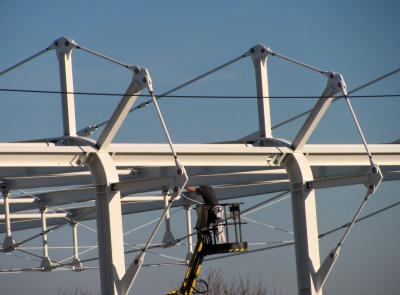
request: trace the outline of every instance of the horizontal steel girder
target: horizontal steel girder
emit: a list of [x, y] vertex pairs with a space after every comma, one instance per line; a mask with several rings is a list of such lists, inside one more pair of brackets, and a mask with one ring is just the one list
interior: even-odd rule
[[[286, 191], [290, 191], [290, 185], [288, 180], [277, 180], [273, 181], [262, 181], [250, 184], [230, 185], [226, 185], [215, 188], [217, 194], [221, 200], [255, 196], [269, 193]], [[345, 175], [328, 178], [324, 177], [314, 180], [311, 185], [315, 188], [325, 188], [349, 185], [361, 184], [365, 182], [365, 174]], [[122, 208], [122, 214], [129, 214], [162, 209], [164, 205], [163, 201], [151, 201], [147, 202], [140, 202], [130, 203], [124, 202]], [[68, 210], [70, 214], [68, 218], [82, 220], [89, 220], [95, 218], [95, 206], [89, 206], [80, 208]], [[40, 227], [40, 221], [21, 221], [12, 225], [13, 231], [23, 230], [31, 228]], [[386, 171], [384, 174], [384, 181], [400, 180], [400, 171]], [[55, 225], [67, 222], [66, 218], [53, 218], [48, 221], [48, 225]], [[94, 200], [94, 191], [86, 196], [77, 193], [76, 197], [80, 196], [89, 200]], [[174, 202], [173, 206], [176, 207], [183, 205], [188, 202], [183, 199]], [[0, 224], [0, 232], [5, 232], [4, 224]], [[194, 195], [189, 197], [196, 198]]]
[[[182, 163], [187, 166], [273, 166], [279, 163], [281, 157], [292, 152], [288, 147], [257, 147], [245, 144], [175, 144], [176, 150]], [[0, 167], [81, 167], [81, 163], [89, 153], [96, 151], [90, 146], [60, 146], [26, 143], [17, 143], [9, 144], [1, 143], [0, 148]], [[116, 167], [151, 167], [174, 166], [174, 162], [168, 144], [111, 144], [109, 150]], [[311, 166], [344, 166], [369, 165], [369, 161], [362, 144], [329, 144], [325, 145], [317, 144], [315, 145], [307, 145], [302, 149], [308, 161]], [[378, 165], [400, 165], [400, 144], [371, 144], [369, 147]]]

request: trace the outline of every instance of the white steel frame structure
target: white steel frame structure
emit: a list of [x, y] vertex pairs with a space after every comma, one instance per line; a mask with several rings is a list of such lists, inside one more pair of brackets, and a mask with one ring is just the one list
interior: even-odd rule
[[[43, 245], [43, 257], [39, 271], [51, 271], [60, 266], [48, 256], [47, 243], [47, 233], [66, 224], [72, 226], [74, 255], [67, 265], [78, 271], [84, 268], [78, 255], [78, 241], [76, 223], [96, 218], [101, 287], [102, 294], [127, 294], [143, 264], [145, 254], [165, 217], [167, 229], [162, 243], [171, 246], [177, 242], [170, 231], [169, 218], [169, 208], [182, 205], [187, 212], [188, 254], [193, 253], [190, 206], [197, 203], [196, 197], [182, 192], [185, 185], [214, 185], [220, 200], [287, 191], [291, 193], [298, 290], [299, 295], [323, 294], [323, 286], [345, 240], [370, 195], [374, 193], [381, 181], [400, 180], [400, 144], [367, 144], [349, 100], [344, 78], [338, 73], [321, 70], [284, 56], [263, 45], [257, 45], [238, 57], [159, 96], [154, 95], [149, 70], [139, 66], [131, 66], [81, 46], [71, 39], [62, 36], [45, 49], [12, 67], [0, 72], [0, 76], [15, 68], [48, 51], [55, 50], [59, 63], [64, 135], [59, 137], [14, 143], [0, 143], [0, 179], [3, 196], [0, 212], [0, 232], [5, 233], [3, 252], [15, 251], [26, 241], [14, 241], [12, 231], [40, 228]], [[251, 58], [254, 65], [258, 107], [259, 130], [243, 139], [228, 143], [212, 144], [173, 144], [158, 104], [158, 99], [201, 79], [237, 61], [247, 57]], [[270, 113], [267, 65], [268, 57], [276, 57], [324, 75], [327, 80], [327, 85], [292, 142], [287, 142], [273, 137]], [[133, 76], [128, 88], [108, 121], [76, 131], [72, 61], [72, 53], [75, 49], [84, 51], [129, 69]], [[319, 240], [315, 199], [316, 190], [320, 188], [344, 186], [354, 184], [366, 184], [367, 190], [365, 198], [338, 244], [326, 258], [321, 260], [319, 249]], [[309, 138], [338, 92], [344, 96], [353, 115], [362, 139], [362, 144], [306, 144]], [[129, 112], [146, 106], [154, 102], [169, 144], [115, 144], [113, 139]], [[157, 209], [165, 209], [145, 246], [127, 269], [125, 268], [124, 237], [122, 226], [122, 215]], [[36, 194], [32, 197], [10, 198], [9, 191], [60, 186], [70, 187]], [[77, 206], [73, 209], [48, 211], [47, 208], [95, 200], [95, 206]], [[131, 109], [143, 89], [147, 89], [152, 99]], [[97, 140], [90, 137], [91, 133], [101, 126], [105, 126]], [[37, 214], [24, 211], [37, 209]], [[131, 173], [136, 169], [140, 170], [140, 174]], [[155, 195], [141, 195], [150, 191]]]

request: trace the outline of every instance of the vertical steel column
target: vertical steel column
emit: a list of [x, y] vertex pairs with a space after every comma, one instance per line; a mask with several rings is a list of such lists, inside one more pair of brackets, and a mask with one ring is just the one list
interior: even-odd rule
[[48, 247], [47, 232], [46, 215], [47, 209], [48, 208], [44, 207], [40, 209], [41, 216], [42, 230], [42, 234], [43, 252], [43, 256], [41, 264], [41, 266], [43, 269], [43, 271], [50, 271], [52, 268], [52, 263], [49, 257]]
[[1, 192], [3, 192], [4, 202], [5, 224], [5, 229], [6, 229], [5, 233], [5, 237], [3, 243], [3, 251], [8, 252], [14, 250], [14, 249], [16, 245], [15, 241], [12, 239], [11, 226], [10, 218], [9, 203], [9, 189], [5, 189]]
[[[166, 212], [165, 217], [165, 222], [166, 230], [162, 240], [162, 244], [163, 243], [167, 245], [171, 245], [174, 244], [175, 240], [171, 230], [170, 217], [170, 213], [169, 208]], [[165, 210], [168, 206], [170, 201], [170, 196], [168, 192], [168, 188], [164, 189], [163, 188], [164, 200], [164, 206]]]
[[125, 273], [125, 263], [123, 237], [123, 231], [121, 205], [120, 192], [111, 190], [110, 184], [119, 182], [118, 174], [111, 157], [107, 152], [98, 152], [91, 155], [87, 163], [93, 176], [96, 187], [96, 219], [97, 225], [98, 247], [101, 287], [101, 295], [112, 295], [123, 294], [120, 286], [120, 282]]
[[75, 271], [82, 271], [83, 269], [82, 263], [80, 262], [78, 248], [78, 238], [77, 233], [78, 235], [77, 228], [78, 230], [77, 223], [73, 221], [70, 224], [72, 228], [73, 239], [74, 257], [72, 263], [72, 270]]
[[315, 192], [312, 187], [307, 187], [307, 182], [312, 181], [313, 177], [311, 169], [305, 157], [302, 153], [295, 152], [289, 156], [285, 163], [285, 167], [287, 171], [291, 184], [292, 202], [292, 209], [294, 233], [298, 289], [298, 295], [322, 295], [322, 290], [318, 291], [313, 281], [313, 277], [320, 266], [320, 259], [318, 238], [317, 217], [316, 211]]
[[54, 44], [56, 51], [59, 65], [60, 81], [61, 94], [62, 104], [63, 126], [64, 135], [76, 136], [76, 130], [75, 111], [73, 78], [72, 63], [72, 49], [74, 45], [74, 41], [64, 37], [62, 37], [55, 41]]
[[189, 204], [184, 207], [184, 208], [186, 212], [187, 229], [188, 241], [188, 250], [187, 259], [189, 260], [191, 256], [193, 253], [193, 246], [192, 229], [192, 225], [191, 210], [192, 208], [190, 204]]
[[270, 51], [269, 48], [262, 45], [258, 45], [250, 49], [250, 51], [255, 71], [256, 84], [257, 94], [259, 126], [260, 138], [270, 138], [272, 137], [270, 108], [269, 97], [268, 74], [267, 71], [267, 57]]

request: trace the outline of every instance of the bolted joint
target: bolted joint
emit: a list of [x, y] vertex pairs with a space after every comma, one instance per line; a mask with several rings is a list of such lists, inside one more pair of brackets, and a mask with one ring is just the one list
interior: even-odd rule
[[68, 53], [74, 48], [79, 48], [79, 46], [73, 39], [63, 36], [53, 42], [48, 48], [51, 49], [57, 49], [55, 50], [59, 53]]
[[82, 136], [87, 137], [91, 135], [97, 130], [98, 126], [94, 125], [90, 125], [81, 130], [77, 132], [78, 137], [79, 136]]
[[268, 55], [273, 55], [275, 54], [270, 47], [260, 44], [256, 44], [258, 45], [254, 46], [248, 50], [248, 52], [244, 55], [249, 56], [253, 57], [252, 58], [254, 63], [262, 61], [264, 63]]
[[258, 64], [261, 62], [263, 65], [266, 62], [268, 55], [272, 55], [276, 54], [271, 50], [271, 48], [265, 45], [259, 44], [249, 49], [251, 50], [249, 50], [247, 53], [248, 56], [251, 56], [254, 65]]
[[331, 97], [337, 94], [337, 93], [341, 92], [346, 96], [348, 95], [346, 82], [345, 81], [342, 74], [331, 71], [329, 72], [325, 72], [324, 75], [328, 78], [327, 83], [327, 88], [329, 91], [328, 97]]
[[168, 195], [169, 191], [169, 187], [167, 186], [162, 186], [162, 190], [161, 188], [162, 193], [164, 196]]
[[383, 176], [381, 171], [378, 165], [374, 163], [372, 163], [372, 166], [370, 170], [367, 175], [367, 180], [364, 184], [367, 188], [367, 196], [368, 196], [374, 193], [383, 179]]
[[136, 265], [140, 265], [142, 264], [144, 259], [143, 258], [143, 251], [142, 253], [136, 256], [134, 260], [134, 264]]
[[179, 197], [179, 193], [181, 189], [181, 186], [177, 185], [173, 185], [175, 186], [170, 187], [168, 192], [170, 196], [169, 202], [171, 202], [178, 197]]
[[9, 194], [9, 190], [5, 183], [4, 182], [0, 182], [0, 190], [4, 195], [8, 195]]
[[49, 257], [43, 257], [41, 263], [41, 265], [40, 266], [42, 271], [47, 272], [51, 271], [54, 267]]
[[83, 265], [78, 257], [74, 257], [76, 258], [73, 258], [71, 265], [72, 263], [72, 271], [77, 272], [81, 272], [85, 270], [84, 266]]
[[133, 72], [133, 76], [132, 79], [135, 83], [137, 88], [137, 91], [141, 91], [142, 89], [147, 88], [149, 92], [153, 92], [152, 80], [148, 71], [146, 68], [136, 65], [134, 66], [129, 66], [128, 69], [129, 69]]
[[2, 249], [4, 253], [12, 252], [14, 250], [19, 246], [17, 242], [15, 242], [11, 236], [5, 236], [4, 240], [3, 241], [3, 247]]
[[308, 181], [304, 183], [292, 183], [291, 186], [291, 191], [309, 191], [314, 189], [313, 184], [312, 182]]
[[110, 186], [110, 190], [113, 192], [115, 192], [119, 190], [118, 185], [118, 183], [111, 183]]

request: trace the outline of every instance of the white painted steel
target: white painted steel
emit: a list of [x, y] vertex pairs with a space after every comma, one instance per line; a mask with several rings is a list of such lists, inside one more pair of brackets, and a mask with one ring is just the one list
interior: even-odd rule
[[5, 211], [4, 217], [5, 231], [5, 235], [2, 246], [4, 252], [12, 251], [15, 248], [16, 244], [12, 237], [11, 226], [10, 216], [9, 199], [9, 191], [6, 189], [1, 192], [3, 193], [4, 201], [4, 213]]
[[109, 146], [122, 124], [129, 112], [132, 106], [135, 102], [142, 89], [146, 86], [147, 82], [150, 78], [146, 69], [145, 69], [136, 65], [132, 79], [123, 97], [116, 108], [107, 124], [98, 139], [96, 145], [100, 150], [108, 150]]
[[295, 138], [292, 143], [293, 150], [301, 150], [304, 146], [315, 129], [330, 105], [333, 100], [333, 96], [337, 94], [340, 90], [346, 87], [342, 75], [333, 72], [328, 74], [328, 78], [327, 85], [314, 107], [301, 128], [298, 132]]
[[62, 37], [54, 42], [55, 47], [59, 64], [60, 82], [62, 106], [63, 121], [63, 125], [64, 135], [71, 136], [76, 136], [76, 129], [75, 110], [73, 77], [72, 64], [72, 50], [74, 46], [74, 41], [64, 37]]
[[[16, 214], [11, 214], [9, 215], [9, 219], [14, 221], [19, 220], [31, 220], [38, 219], [38, 220], [42, 218], [42, 214], [40, 213], [20, 213]], [[56, 213], [50, 212], [52, 213], [46, 213], [46, 218], [50, 219], [53, 218], [63, 218], [68, 216], [68, 213]], [[7, 219], [7, 214], [0, 214], [0, 221], [3, 221]]]
[[256, 83], [258, 111], [259, 127], [259, 137], [264, 138], [272, 138], [271, 117], [269, 97], [268, 73], [267, 70], [267, 58], [270, 52], [270, 48], [263, 45], [257, 45], [250, 50], [254, 68], [255, 72], [255, 77]]
[[121, 202], [125, 203], [130, 202], [160, 202], [164, 200], [164, 197], [162, 196], [151, 196], [145, 195], [143, 196], [130, 196], [122, 197]]
[[186, 205], [185, 208], [186, 219], [187, 233], [188, 238], [186, 239], [188, 240], [187, 243], [188, 250], [187, 259], [189, 261], [191, 256], [193, 253], [193, 246], [192, 227], [192, 219], [191, 214], [192, 206], [190, 205]]
[[[286, 154], [292, 154], [291, 150], [285, 147], [256, 147], [251, 145], [241, 144], [173, 144], [181, 162], [186, 166], [203, 167], [223, 166], [227, 167], [240, 166], [257, 166], [262, 167], [275, 166], [274, 161]], [[79, 157], [96, 152], [95, 148], [88, 146], [74, 146], [34, 145], [23, 143], [14, 144], [6, 143], [0, 143], [0, 167], [39, 167], [76, 167], [82, 169], [78, 161]], [[115, 166], [120, 168], [139, 167], [152, 167], [175, 166], [169, 146], [165, 144], [111, 144], [109, 150]], [[362, 144], [310, 144], [304, 146], [303, 152], [311, 166], [369, 166], [370, 162]], [[369, 149], [374, 156], [375, 162], [380, 166], [391, 165], [400, 165], [400, 144], [368, 144]]]
[[52, 267], [52, 263], [49, 257], [48, 246], [47, 229], [46, 218], [46, 214], [47, 208], [43, 207], [44, 208], [40, 208], [41, 219], [42, 229], [42, 244], [43, 256], [41, 264], [41, 268], [45, 271], [50, 271]]
[[79, 254], [78, 249], [79, 251], [78, 242], [78, 229], [77, 225], [79, 225], [75, 222], [71, 222], [70, 224], [71, 224], [73, 240], [73, 251], [72, 270], [75, 271], [81, 271], [83, 270], [83, 266], [81, 262], [80, 261]]
[[[6, 232], [5, 230], [6, 237], [11, 237], [11, 226], [10, 219], [9, 200], [9, 193], [6, 189], [4, 192], [3, 190], [4, 204], [4, 212], [5, 212], [3, 220], [5, 220], [5, 224]], [[1, 216], [0, 218], [1, 220]]]
[[169, 195], [167, 190], [164, 190], [164, 209], [166, 210], [165, 217], [165, 232], [162, 241], [162, 243], [168, 245], [172, 245], [175, 241], [175, 239], [171, 230], [170, 212], [168, 204], [173, 201], [171, 201], [171, 196]]
[[[12, 198], [10, 199], [7, 197], [7, 206], [9, 206], [8, 204], [30, 204], [35, 202], [35, 199], [33, 198]], [[3, 198], [5, 199], [0, 199], [0, 204], [4, 204], [4, 207], [6, 207], [6, 197]], [[4, 212], [6, 211], [5, 209]]]
[[100, 270], [101, 289], [102, 295], [112, 295], [121, 294], [120, 289], [120, 280], [125, 273], [125, 265], [123, 236], [122, 217], [120, 195], [119, 191], [111, 191], [110, 184], [119, 181], [118, 173], [110, 156], [107, 152], [99, 152], [91, 155], [90, 159], [88, 160], [87, 164], [93, 176], [96, 187], [96, 216], [98, 239], [98, 247]]
[[[191, 185], [207, 184], [217, 186], [215, 190], [220, 200], [291, 190], [298, 286], [300, 295], [322, 295], [322, 287], [344, 241], [366, 202], [365, 198], [338, 246], [320, 267], [315, 196], [315, 189], [363, 183], [370, 186], [367, 196], [374, 192], [381, 179], [366, 173], [365, 168], [371, 165], [378, 169], [381, 165], [386, 181], [400, 179], [400, 144], [367, 145], [349, 101], [349, 106], [365, 146], [359, 145], [305, 145], [339, 89], [347, 96], [346, 86], [341, 75], [327, 72], [274, 52], [264, 45], [257, 45], [244, 54], [157, 97], [153, 95], [151, 80], [146, 70], [136, 66], [132, 67], [92, 50], [81, 47], [69, 38], [61, 37], [44, 50], [1, 72], [0, 76], [49, 50], [56, 49], [60, 73], [64, 137], [44, 139], [39, 143], [30, 142], [9, 144], [0, 144], [0, 175], [4, 196], [0, 229], [7, 234], [3, 247], [11, 250], [15, 242], [11, 238], [10, 220], [19, 220], [13, 226], [13, 231], [42, 226], [43, 257], [40, 270], [48, 271], [54, 268], [49, 257], [47, 239], [47, 225], [64, 225], [66, 217], [76, 220], [72, 222], [74, 251], [73, 262], [75, 270], [80, 270], [82, 266], [79, 260], [76, 222], [96, 218], [97, 224], [102, 294], [127, 294], [142, 265], [145, 253], [164, 218], [168, 237], [163, 240], [171, 245], [174, 240], [169, 224], [169, 209], [172, 205], [172, 200], [180, 194], [187, 181], [185, 166], [194, 171], [190, 180]], [[279, 141], [263, 141], [263, 147], [246, 144], [187, 144], [173, 145], [156, 100], [196, 81], [245, 57], [251, 56], [255, 70], [259, 120], [259, 131], [242, 140], [272, 139], [267, 68], [267, 55], [274, 56], [330, 77], [326, 88], [295, 138], [291, 147]], [[125, 67], [134, 72], [132, 81], [110, 120], [84, 129], [81, 134], [88, 135], [99, 127], [107, 124], [95, 146], [88, 140], [76, 136], [75, 110], [73, 93], [72, 48], [80, 49]], [[140, 92], [144, 86], [148, 87], [168, 140], [168, 144], [111, 144], [113, 139]], [[163, 213], [141, 253], [125, 273], [125, 265], [122, 223], [122, 215], [164, 208]], [[36, 194], [37, 202], [32, 198], [8, 199], [8, 190], [13, 189], [52, 187], [73, 186], [68, 189]], [[97, 205], [70, 209], [66, 212], [46, 213], [46, 207], [95, 200]], [[173, 206], [184, 206], [186, 210], [187, 232], [191, 235], [190, 197], [196, 202], [198, 197], [189, 194], [187, 199], [176, 199]], [[131, 195], [160, 190], [164, 185], [169, 189], [171, 197]], [[40, 214], [23, 213], [15, 215], [18, 211], [35, 208], [40, 207]], [[194, 251], [190, 235], [188, 239], [188, 254]], [[119, 178], [117, 167], [125, 170], [123, 179]], [[94, 187], [86, 170], [87, 166], [94, 179]], [[232, 170], [217, 173], [221, 167]], [[151, 101], [146, 101], [137, 107], [147, 106]], [[287, 173], [281, 169], [259, 170], [285, 167]], [[126, 197], [121, 209], [121, 196]], [[56, 139], [58, 143], [68, 146], [55, 146]]]
[[317, 290], [312, 279], [314, 271], [319, 269], [320, 265], [320, 259], [318, 237], [317, 216], [315, 198], [315, 189], [307, 187], [307, 183], [313, 180], [312, 171], [306, 159], [302, 153], [294, 153], [288, 157], [285, 164], [291, 184], [292, 202], [293, 226], [295, 243], [296, 265], [297, 271], [298, 295], [322, 295], [322, 290]]
[[128, 294], [143, 265], [144, 260], [146, 253], [154, 238], [169, 209], [171, 208], [172, 204], [172, 199], [166, 207], [163, 212], [155, 227], [149, 237], [144, 247], [129, 266], [121, 280], [120, 286], [121, 294]]
[[[218, 195], [221, 200], [260, 195], [268, 193], [285, 191], [291, 188], [288, 180], [273, 181], [257, 182], [248, 184], [226, 185], [216, 188]], [[130, 214], [152, 210], [158, 210], [163, 208], [162, 204], [163, 196], [128, 196], [122, 198], [123, 208], [123, 214]], [[366, 182], [368, 178], [364, 171], [359, 174], [346, 174], [329, 177], [329, 175], [323, 174], [308, 184], [316, 189], [367, 183]], [[43, 204], [52, 205], [66, 203], [72, 199], [76, 202], [82, 201], [95, 200], [95, 192], [91, 188], [91, 193], [86, 196], [82, 193], [85, 190], [68, 191], [65, 195], [61, 192], [51, 192], [52, 198], [47, 200], [43, 197]], [[80, 209], [70, 209], [70, 218], [77, 218], [88, 211], [92, 211], [94, 213], [85, 215], [81, 220], [95, 219], [94, 211], [95, 207], [84, 207]], [[14, 224], [13, 229], [14, 231], [41, 226], [33, 221], [25, 221], [27, 222]], [[384, 181], [389, 181], [400, 180], [400, 170], [396, 171], [384, 171]], [[48, 220], [48, 224], [54, 225], [64, 222], [66, 219], [60, 217]], [[38, 207], [36, 205], [27, 207], [16, 207], [13, 205], [13, 212], [20, 210], [33, 209]], [[186, 202], [176, 201], [173, 206], [183, 206]], [[0, 233], [5, 231], [4, 225], [0, 224]], [[37, 218], [39, 215], [31, 216]], [[47, 213], [51, 215], [56, 213]], [[56, 201], [59, 197], [61, 199]]]

